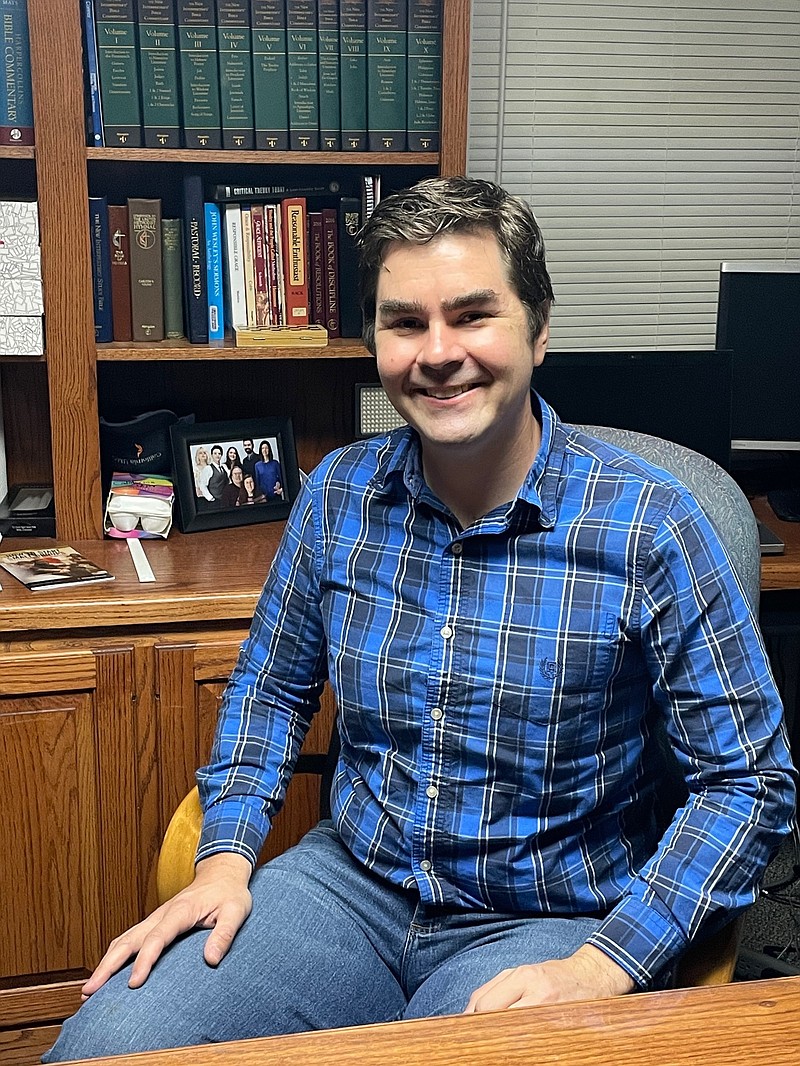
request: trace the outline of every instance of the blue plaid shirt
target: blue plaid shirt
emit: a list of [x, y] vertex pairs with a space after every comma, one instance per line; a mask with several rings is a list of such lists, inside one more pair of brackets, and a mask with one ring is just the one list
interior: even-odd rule
[[[518, 497], [464, 530], [423, 481], [418, 439], [410, 429], [351, 445], [328, 456], [306, 483], [292, 512], [222, 706], [211, 764], [197, 774], [206, 815], [198, 857], [235, 850], [254, 862], [284, 792], [326, 678], [336, 692], [342, 748], [332, 793], [333, 821], [351, 854], [380, 876], [435, 905], [506, 912], [605, 915], [593, 942], [644, 987], [677, 956], [707, 918], [710, 930], [752, 902], [761, 873], [791, 819], [795, 790], [780, 706], [756, 624], [713, 528], [681, 483], [643, 461], [566, 426], [542, 403], [542, 445]], [[691, 793], [663, 837], [654, 817], [655, 786], [646, 743], [657, 717], [664, 717]]]

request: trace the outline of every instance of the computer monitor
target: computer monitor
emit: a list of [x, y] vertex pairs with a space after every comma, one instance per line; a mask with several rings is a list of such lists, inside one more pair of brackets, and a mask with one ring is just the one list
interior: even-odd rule
[[800, 450], [800, 259], [783, 263], [727, 262], [721, 263], [716, 340], [717, 347], [732, 350], [732, 448], [736, 451], [759, 450]]
[[725, 469], [729, 467], [731, 434], [730, 429], [731, 363], [730, 352], [716, 350], [624, 351], [567, 352], [555, 350], [548, 353], [542, 366], [534, 370], [533, 385], [565, 422], [603, 425], [649, 433], [684, 445], [709, 457]]

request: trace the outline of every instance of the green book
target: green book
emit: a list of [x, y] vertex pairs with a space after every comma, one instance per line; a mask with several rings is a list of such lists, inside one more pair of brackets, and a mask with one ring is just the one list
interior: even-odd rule
[[409, 151], [438, 151], [440, 144], [441, 71], [442, 63], [441, 51], [442, 37], [442, 0], [408, 0], [407, 130]]
[[248, 150], [254, 148], [254, 111], [251, 43], [250, 0], [217, 0], [217, 33], [219, 60], [220, 94], [222, 141], [224, 148]]
[[177, 0], [178, 42], [184, 136], [186, 148], [217, 149], [222, 148], [216, 21], [214, 0]]
[[145, 147], [160, 148], [180, 147], [180, 116], [175, 17], [175, 0], [137, 0], [139, 58], [140, 56], [142, 115]]
[[407, 107], [407, 38], [408, 0], [367, 0], [367, 29], [368, 147], [370, 151], [400, 152], [406, 149]]
[[288, 118], [288, 83], [287, 60], [286, 19], [284, 0], [251, 0], [252, 40], [252, 67], [254, 98], [255, 140], [257, 149], [278, 150], [289, 150]]
[[336, 151], [341, 149], [340, 85], [339, 4], [339, 0], [318, 0], [318, 34], [319, 120], [321, 149], [328, 151]]
[[319, 150], [318, 42], [316, 0], [286, 0], [289, 121], [289, 147], [294, 150]]
[[366, 27], [366, 0], [340, 0], [340, 75], [342, 148], [346, 151], [365, 151], [367, 147], [367, 60]]
[[138, 62], [133, 0], [94, 0], [95, 19], [104, 138], [106, 146], [142, 147], [142, 136]]
[[164, 332], [165, 338], [172, 339], [185, 336], [182, 300], [183, 295], [182, 282], [182, 243], [181, 220], [176, 218], [162, 219], [162, 271]]

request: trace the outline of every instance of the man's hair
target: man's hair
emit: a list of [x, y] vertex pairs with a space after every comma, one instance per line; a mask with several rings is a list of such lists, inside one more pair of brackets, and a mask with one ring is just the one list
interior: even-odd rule
[[547, 322], [554, 295], [546, 266], [544, 240], [531, 208], [524, 201], [491, 182], [463, 177], [426, 178], [409, 189], [381, 200], [359, 233], [357, 240], [360, 250], [360, 292], [364, 321], [363, 342], [370, 352], [375, 355], [375, 326], [378, 279], [385, 256], [394, 244], [426, 244], [442, 234], [480, 234], [487, 231], [495, 236], [508, 272], [508, 280], [526, 310], [531, 341], [535, 341]]
[[223, 449], [221, 445], [217, 444], [216, 444], [211, 447], [211, 451], [212, 455], [215, 451], [219, 451], [221, 455], [223, 453]]

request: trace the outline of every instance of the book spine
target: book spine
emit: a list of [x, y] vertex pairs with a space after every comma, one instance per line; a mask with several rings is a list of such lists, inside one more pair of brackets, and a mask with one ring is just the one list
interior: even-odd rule
[[129, 227], [128, 209], [126, 205], [108, 205], [110, 271], [113, 335], [114, 341], [129, 341], [133, 339], [132, 325]]
[[248, 324], [243, 253], [242, 212], [239, 204], [227, 204], [223, 206], [224, 230], [224, 268], [225, 322], [233, 330], [247, 328]]
[[[356, 243], [356, 236], [362, 224], [363, 216], [361, 200], [355, 197], [342, 197], [339, 203], [338, 214], [338, 234], [339, 278], [355, 279], [358, 275], [359, 252]], [[349, 338], [361, 338], [363, 322], [360, 305], [356, 291], [356, 286], [351, 284], [340, 289], [340, 324], [341, 336]]]
[[160, 148], [175, 148], [180, 146], [180, 115], [177, 61], [177, 35], [175, 17], [175, 0], [137, 0], [138, 34], [141, 80], [143, 133], [145, 147]]
[[208, 324], [209, 342], [219, 341], [224, 338], [224, 319], [222, 241], [220, 210], [216, 204], [207, 201], [204, 205], [205, 213], [206, 241], [207, 296], [208, 304]]
[[409, 151], [438, 151], [440, 143], [439, 130], [440, 126], [442, 46], [442, 0], [408, 0], [407, 126], [408, 141], [407, 146]]
[[164, 339], [163, 285], [161, 239], [161, 201], [157, 199], [128, 198], [130, 245], [131, 305], [134, 341], [156, 342]]
[[326, 183], [318, 183], [311, 185], [292, 185], [280, 184], [249, 186], [235, 186], [223, 184], [216, 184], [211, 187], [211, 199], [216, 202], [247, 201], [253, 200], [264, 201], [276, 201], [285, 196], [321, 196], [339, 195], [341, 188], [339, 181], [333, 180]]
[[324, 262], [323, 227], [322, 211], [308, 212], [308, 217], [310, 273], [310, 305], [311, 323], [325, 325]]
[[338, 256], [337, 211], [331, 208], [327, 208], [322, 211], [323, 219], [323, 229], [325, 284], [324, 288], [325, 298], [325, 319], [323, 323], [328, 331], [329, 337], [341, 337], [340, 326], [340, 309], [338, 267]]
[[283, 199], [281, 203], [282, 252], [284, 275], [284, 296], [286, 303], [286, 325], [309, 325], [309, 298], [307, 272], [306, 200], [301, 197]]
[[402, 152], [406, 149], [407, 54], [407, 25], [408, 17], [407, 0], [367, 0], [367, 31], [368, 147], [370, 151]]
[[44, 313], [43, 298], [43, 289], [41, 279], [9, 279], [0, 277], [0, 317], [9, 316], [40, 316]]
[[106, 197], [95, 197], [89, 199], [89, 211], [94, 313], [95, 331], [95, 340], [99, 343], [110, 342], [113, 338], [112, 310], [110, 280], [109, 232], [107, 202]]
[[34, 122], [32, 96], [30, 50], [27, 4], [27, 0], [2, 0], [3, 89], [0, 93], [0, 145], [34, 145]]
[[97, 37], [104, 138], [106, 146], [143, 147], [142, 136], [138, 62], [133, 0], [94, 0], [95, 26]]
[[252, 40], [252, 60], [256, 149], [289, 150], [288, 116], [288, 79], [286, 17], [284, 0], [251, 0]]
[[266, 253], [266, 233], [264, 205], [251, 205], [251, 211], [255, 297], [255, 307], [256, 327], [271, 324], [270, 309], [270, 299]]
[[177, 0], [179, 64], [185, 147], [189, 148], [222, 149], [218, 57], [214, 0]]
[[274, 204], [265, 205], [267, 275], [269, 292], [270, 312], [270, 323], [274, 325], [284, 325], [285, 303], [283, 292], [283, 282], [281, 266], [281, 244], [278, 205]]
[[272, 261], [275, 277], [276, 325], [283, 326], [289, 324], [287, 316], [286, 279], [284, 266], [283, 247], [283, 224], [280, 204], [270, 204], [269, 208], [273, 224], [273, 238]]
[[87, 120], [88, 144], [94, 147], [103, 147], [105, 144], [102, 121], [102, 111], [99, 80], [99, 62], [93, 0], [82, 0], [84, 40], [84, 52], [86, 64], [87, 94], [88, 111]]
[[365, 151], [367, 147], [367, 63], [366, 0], [340, 0], [340, 72], [342, 149], [346, 151]]
[[184, 337], [184, 325], [182, 299], [183, 290], [182, 279], [182, 229], [181, 220], [177, 218], [162, 219], [161, 245], [164, 312], [164, 338], [172, 339]]
[[320, 144], [323, 151], [337, 151], [341, 149], [340, 79], [339, 0], [318, 0], [318, 46], [319, 110]]
[[251, 50], [252, 44], [249, 0], [217, 0], [217, 33], [219, 60], [220, 94], [222, 140], [224, 149], [254, 149], [254, 107]]
[[286, 0], [287, 36], [287, 75], [289, 110], [289, 133], [290, 149], [313, 151], [319, 149], [318, 37], [315, 0]]
[[191, 343], [203, 344], [208, 343], [207, 287], [205, 260], [205, 225], [202, 181], [199, 175], [191, 174], [183, 177], [183, 208], [182, 227], [183, 249], [184, 306], [187, 335]]
[[242, 223], [242, 253], [245, 282], [245, 300], [247, 311], [247, 328], [255, 328], [257, 315], [256, 306], [253, 238], [252, 223], [252, 211], [250, 205], [243, 205], [241, 209]]

